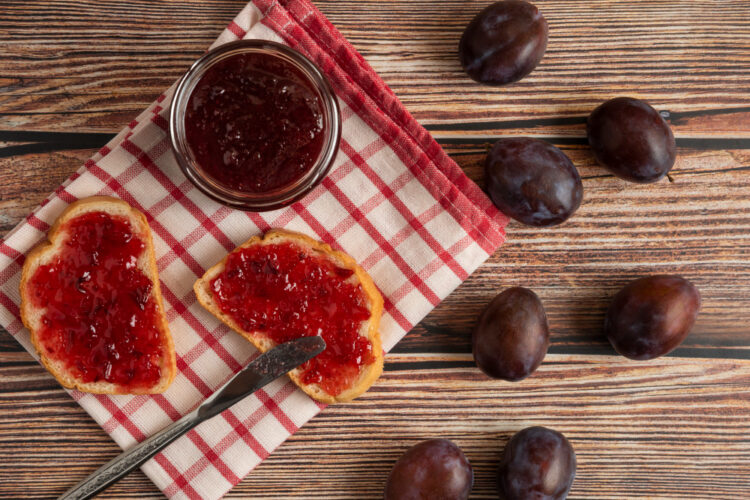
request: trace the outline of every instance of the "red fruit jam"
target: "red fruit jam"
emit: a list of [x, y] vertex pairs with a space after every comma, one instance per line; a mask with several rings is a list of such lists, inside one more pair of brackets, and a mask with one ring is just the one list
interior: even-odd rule
[[189, 99], [185, 117], [186, 139], [198, 164], [205, 174], [226, 188], [248, 193], [264, 193], [290, 185], [304, 176], [317, 162], [325, 143], [325, 124], [323, 101], [313, 82], [299, 69], [282, 57], [264, 53], [251, 52], [232, 55], [210, 66], [197, 84]]
[[256, 245], [233, 252], [228, 257], [224, 271], [211, 281], [211, 290], [221, 311], [231, 317], [246, 331], [261, 331], [275, 342], [280, 343], [304, 336], [322, 336], [328, 345], [323, 352], [302, 366], [302, 381], [307, 384], [316, 383], [329, 394], [335, 396], [350, 386], [360, 373], [361, 367], [371, 364], [375, 359], [370, 341], [359, 334], [361, 323], [370, 317], [366, 296], [360, 285], [347, 282], [354, 271], [338, 267], [327, 260], [309, 253], [303, 248], [290, 243]]
[[106, 381], [128, 389], [148, 388], [159, 381], [162, 352], [162, 337], [156, 326], [158, 319], [158, 307], [152, 293], [152, 282], [138, 269], [137, 261], [146, 249], [145, 241], [134, 231], [126, 218], [99, 212], [88, 212], [71, 220], [62, 227], [64, 242], [50, 262], [37, 268], [27, 285], [33, 306], [45, 309], [38, 338], [41, 348], [49, 359], [63, 362], [73, 376], [84, 382]]

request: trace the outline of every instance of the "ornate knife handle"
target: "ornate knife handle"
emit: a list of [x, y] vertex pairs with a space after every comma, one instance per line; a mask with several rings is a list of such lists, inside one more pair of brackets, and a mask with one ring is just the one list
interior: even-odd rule
[[113, 483], [144, 463], [172, 442], [200, 423], [197, 410], [186, 415], [172, 424], [113, 459], [59, 497], [59, 500], [80, 500], [89, 498], [103, 490]]

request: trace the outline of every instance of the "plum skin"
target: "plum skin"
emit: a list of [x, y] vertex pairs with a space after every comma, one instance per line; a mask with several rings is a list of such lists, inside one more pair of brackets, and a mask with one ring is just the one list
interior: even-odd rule
[[626, 357], [636, 360], [649, 360], [669, 353], [682, 343], [694, 325], [701, 303], [700, 293], [692, 283], [682, 277], [673, 275], [654, 275], [640, 278], [630, 282], [615, 295], [607, 311], [604, 330], [608, 339], [617, 352]]
[[536, 370], [545, 357], [549, 344], [549, 329], [545, 311], [541, 302], [534, 292], [522, 287], [514, 287], [506, 290], [496, 296], [486, 307], [480, 316], [472, 336], [472, 351], [477, 366], [488, 376], [509, 381], [518, 381], [524, 379]]
[[671, 128], [660, 114], [645, 101], [626, 97], [618, 97], [605, 102], [592, 111], [587, 121], [587, 138], [598, 163], [620, 178], [637, 183], [653, 183], [664, 177], [673, 167], [676, 157], [676, 143]]
[[514, 434], [505, 447], [498, 471], [499, 498], [503, 500], [562, 500], [566, 498], [574, 480], [577, 466], [575, 452], [565, 436], [554, 430], [539, 426], [524, 429]]
[[518, 81], [530, 73], [540, 62], [546, 50], [548, 35], [548, 25], [546, 20], [534, 5], [521, 0], [503, 0], [487, 6], [470, 21], [461, 38], [459, 45], [459, 59], [467, 74], [477, 82], [490, 85], [502, 85]]
[[473, 485], [473, 470], [468, 460], [461, 449], [448, 439], [431, 439], [414, 445], [399, 458], [388, 476], [384, 494], [384, 500], [441, 500], [466, 500]]
[[504, 138], [497, 141], [487, 155], [485, 166], [485, 174], [487, 190], [493, 202], [502, 212], [524, 224], [539, 227], [545, 227], [559, 224], [567, 220], [579, 207], [583, 198], [583, 187], [579, 173], [571, 161], [563, 152], [553, 145], [538, 139], [520, 137], [518, 138]]

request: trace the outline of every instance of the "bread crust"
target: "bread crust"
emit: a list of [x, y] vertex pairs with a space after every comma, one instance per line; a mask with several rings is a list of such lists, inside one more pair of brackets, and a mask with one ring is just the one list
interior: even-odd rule
[[[383, 310], [383, 298], [369, 275], [356, 262], [352, 257], [304, 234], [278, 229], [274, 229], [261, 236], [254, 236], [236, 248], [232, 253], [251, 246], [282, 241], [292, 242], [307, 249], [312, 253], [323, 256], [340, 267], [352, 270], [369, 302], [370, 318], [367, 323], [366, 335], [372, 346], [372, 353], [376, 360], [360, 371], [360, 375], [353, 385], [336, 396], [330, 395], [316, 384], [304, 384], [301, 379], [301, 370], [297, 368], [288, 373], [292, 381], [311, 397], [327, 404], [350, 401], [368, 390], [382, 373], [384, 359], [379, 329], [379, 325]], [[259, 338], [259, 332], [249, 332], [244, 330], [229, 316], [221, 312], [213, 299], [213, 295], [210, 289], [210, 281], [224, 270], [229, 253], [222, 260], [205, 272], [203, 276], [196, 281], [193, 288], [200, 304], [221, 321], [246, 339], [263, 353], [273, 347], [274, 343], [267, 338]]]
[[[97, 394], [152, 394], [164, 392], [172, 382], [176, 374], [176, 358], [173, 340], [171, 336], [165, 314], [158, 275], [151, 232], [145, 215], [122, 200], [104, 196], [95, 196], [73, 202], [61, 213], [48, 232], [46, 241], [41, 243], [29, 253], [23, 265], [20, 286], [21, 305], [20, 309], [22, 322], [31, 333], [31, 341], [45, 368], [66, 388]], [[142, 388], [126, 391], [116, 384], [105, 382], [83, 382], [65, 373], [64, 367], [46, 356], [39, 342], [37, 329], [34, 324], [33, 318], [35, 310], [28, 295], [27, 284], [37, 267], [43, 264], [47, 254], [54, 255], [64, 234], [60, 234], [65, 223], [81, 214], [99, 211], [114, 215], [125, 215], [146, 243], [145, 260], [139, 266], [152, 283], [152, 294], [157, 306], [157, 326], [163, 342], [163, 352], [161, 368], [161, 378], [158, 384], [149, 388]]]

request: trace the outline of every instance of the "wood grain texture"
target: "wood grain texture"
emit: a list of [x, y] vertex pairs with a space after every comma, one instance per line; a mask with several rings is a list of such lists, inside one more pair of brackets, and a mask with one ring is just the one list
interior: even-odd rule
[[[563, 226], [541, 230], [510, 223], [507, 243], [394, 348], [382, 379], [356, 403], [329, 407], [284, 444], [227, 496], [242, 498], [379, 498], [389, 468], [407, 447], [429, 437], [448, 437], [463, 447], [477, 472], [473, 498], [495, 498], [494, 471], [503, 445], [512, 433], [528, 425], [546, 425], [566, 433], [576, 450], [580, 467], [569, 498], [613, 498], [734, 499], [750, 497], [750, 160], [750, 3], [740, 0], [694, 2], [686, 0], [537, 0], [551, 27], [548, 52], [536, 71], [517, 84], [501, 88], [482, 87], [463, 76], [454, 54], [463, 26], [487, 1], [369, 0], [316, 2], [474, 181], [482, 184], [482, 163], [488, 146], [500, 135], [530, 135], [547, 138], [570, 156], [584, 178], [584, 203], [575, 216]], [[0, 215], [0, 235], [5, 234], [66, 177], [183, 72], [244, 4], [244, 0], [80, 1], [9, 1], [0, 4]], [[6, 332], [0, 332], [0, 498], [53, 498], [115, 455], [119, 448]], [[656, 272], [679, 272], [694, 281], [703, 294], [703, 310], [691, 335], [674, 354], [647, 364], [616, 357], [600, 333], [607, 301], [621, 285], [633, 277]], [[597, 167], [585, 143], [585, 116], [600, 102], [617, 94], [646, 98], [667, 115], [678, 139], [678, 161], [669, 180], [646, 186], [625, 183]], [[471, 365], [469, 335], [478, 312], [495, 293], [512, 284], [534, 288], [545, 304], [553, 333], [551, 351], [537, 374], [516, 385], [486, 379]], [[103, 498], [159, 498], [159, 491], [138, 471], [104, 493]]]
[[[501, 129], [491, 124], [512, 120], [536, 120], [518, 131], [565, 135], [576, 134], [561, 118], [582, 118], [602, 101], [614, 95], [627, 94], [647, 98], [658, 108], [687, 114], [710, 109], [713, 115], [688, 115], [676, 125], [676, 131], [687, 135], [749, 137], [747, 93], [750, 86], [750, 22], [746, 0], [637, 0], [541, 0], [536, 2], [550, 23], [548, 51], [536, 71], [517, 84], [497, 89], [473, 83], [462, 72], [456, 56], [458, 41], [467, 22], [487, 1], [474, 0], [362, 0], [316, 2], [376, 69], [417, 118], [425, 124], [458, 125], [481, 122], [488, 133]], [[0, 19], [5, 51], [1, 52], [0, 107], [8, 125], [30, 129], [97, 131], [119, 130], [188, 68], [245, 2], [241, 1], [202, 2], [198, 0], [175, 2], [126, 1], [85, 2], [5, 0]]]
[[[564, 432], [576, 449], [579, 467], [571, 498], [741, 498], [750, 485], [750, 424], [745, 415], [750, 397], [750, 363], [730, 360], [713, 362], [709, 369], [702, 360], [668, 358], [651, 363], [636, 363], [604, 356], [549, 355], [536, 375], [518, 384], [491, 381], [472, 368], [470, 356], [451, 354], [388, 355], [385, 374], [379, 382], [355, 404], [332, 406], [309, 423], [229, 493], [229, 497], [276, 498], [379, 498], [389, 469], [401, 453], [412, 444], [437, 435], [452, 439], [464, 449], [475, 470], [474, 498], [495, 498], [494, 474], [500, 452], [512, 433], [531, 425], [546, 425]], [[11, 388], [0, 394], [0, 407], [35, 407], [32, 420], [27, 413], [14, 413], [4, 420], [0, 446], [14, 460], [0, 463], [0, 471], [13, 479], [15, 491], [26, 491], [31, 497], [54, 496], [116, 454], [117, 448], [68, 396], [59, 391], [53, 379], [30, 362], [2, 368]], [[107, 498], [137, 497], [156, 492], [138, 473], [104, 492]], [[38, 468], [46, 470], [44, 481], [39, 481]], [[71, 447], [75, 447], [76, 461], [71, 464]], [[34, 457], [25, 456], [30, 448], [36, 452]]]

